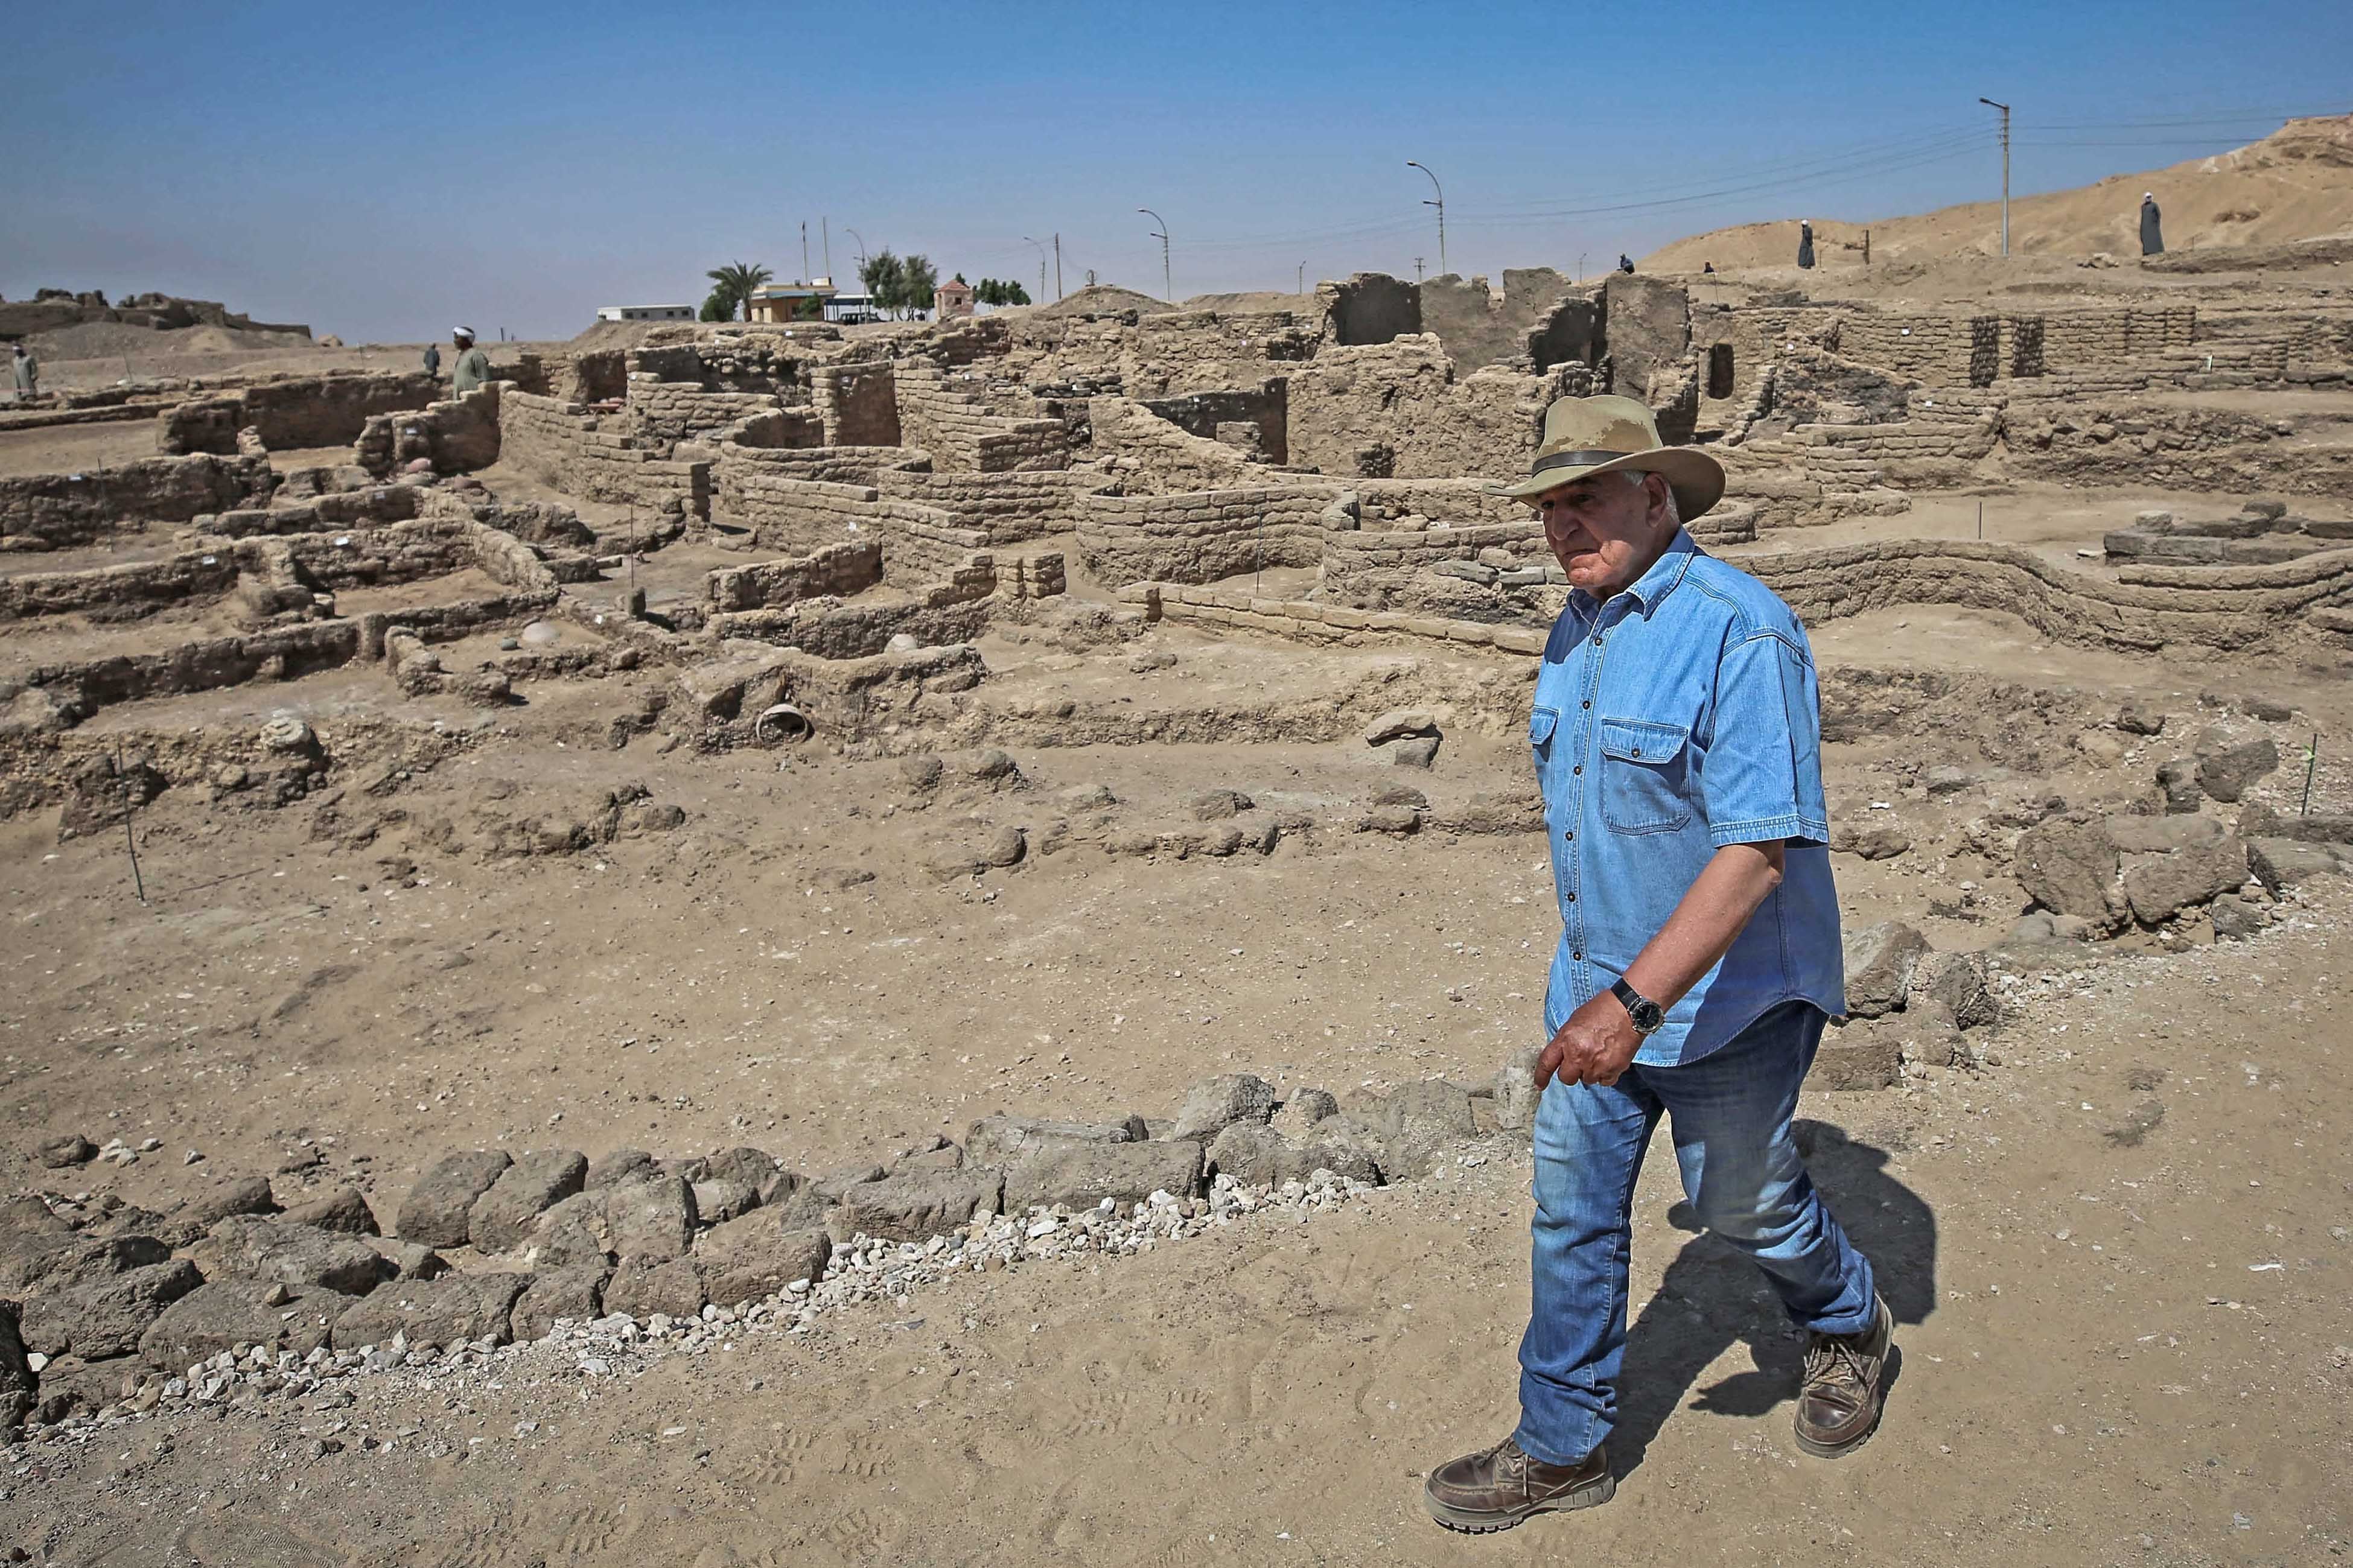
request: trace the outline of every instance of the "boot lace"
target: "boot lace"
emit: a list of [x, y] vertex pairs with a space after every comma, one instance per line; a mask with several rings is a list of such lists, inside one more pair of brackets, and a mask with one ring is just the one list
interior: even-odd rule
[[1846, 1408], [1859, 1408], [1870, 1381], [1861, 1351], [1852, 1338], [1816, 1333], [1808, 1347], [1804, 1367], [1805, 1387], [1810, 1395], [1828, 1396]]

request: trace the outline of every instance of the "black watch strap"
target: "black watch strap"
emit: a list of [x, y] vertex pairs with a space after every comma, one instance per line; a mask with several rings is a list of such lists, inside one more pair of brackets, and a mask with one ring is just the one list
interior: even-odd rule
[[1613, 983], [1609, 992], [1621, 1003], [1638, 1033], [1646, 1037], [1655, 1032], [1664, 1023], [1664, 1012], [1659, 1005], [1642, 995], [1621, 978]]

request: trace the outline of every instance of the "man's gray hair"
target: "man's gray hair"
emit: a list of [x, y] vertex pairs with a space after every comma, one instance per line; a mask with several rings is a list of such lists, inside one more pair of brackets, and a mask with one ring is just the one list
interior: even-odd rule
[[[1671, 483], [1667, 487], [1666, 506], [1670, 522], [1680, 528], [1683, 521], [1680, 516], [1679, 505]], [[1616, 470], [1638, 488], [1641, 487], [1651, 475], [1650, 471], [1628, 468]]]

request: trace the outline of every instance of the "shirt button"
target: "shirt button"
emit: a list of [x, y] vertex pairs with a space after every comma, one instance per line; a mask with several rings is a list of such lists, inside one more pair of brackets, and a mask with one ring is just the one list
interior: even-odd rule
[[1572, 771], [1574, 775], [1581, 775], [1582, 770], [1581, 764], [1573, 765]]
[[1576, 836], [1574, 830], [1566, 830], [1564, 834], [1565, 840], [1569, 841], [1573, 841]]
[[1585, 710], [1589, 710], [1591, 706], [1590, 700], [1586, 700], [1581, 702], [1581, 708]]
[[1630, 749], [1630, 757], [1638, 758], [1641, 756], [1641, 750], [1638, 746]]
[[1567, 901], [1571, 902], [1577, 901], [1577, 893], [1571, 892], [1566, 895]]
[[1572, 951], [1572, 958], [1574, 961], [1582, 962], [1583, 958], [1583, 954], [1581, 951]]
[[1598, 633], [1592, 637], [1593, 646], [1601, 646], [1603, 639], [1602, 636]]

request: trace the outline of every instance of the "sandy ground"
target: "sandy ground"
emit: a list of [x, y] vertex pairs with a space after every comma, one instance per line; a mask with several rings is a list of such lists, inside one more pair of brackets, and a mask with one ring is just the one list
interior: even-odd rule
[[[551, 1345], [472, 1380], [366, 1378], [345, 1409], [153, 1421], [17, 1451], [0, 1482], [0, 1539], [69, 1563], [1442, 1563], [1594, 1552], [1632, 1562], [1781, 1562], [1823, 1551], [1885, 1563], [2301, 1563], [2341, 1550], [2347, 1455], [2345, 1037], [2334, 952], [2348, 897], [2327, 882], [2314, 906], [2251, 945], [2116, 959], [2016, 1003], [1988, 1074], [1938, 1071], [1902, 1090], [1809, 1098], [1817, 1175], [1886, 1274], [1905, 1353], [1886, 1429], [1839, 1465], [1801, 1458], [1787, 1428], [1798, 1349], [1746, 1266], [1676, 1225], [1671, 1159], [1644, 1177], [1618, 1502], [1482, 1543], [1443, 1535], [1419, 1515], [1419, 1474], [1508, 1427], [1525, 1288], [1526, 1158], [1490, 1141], [1440, 1173], [1300, 1224], [1258, 1218], [1136, 1260], [1023, 1266], [696, 1357], [627, 1358], [598, 1377]], [[387, 1214], [420, 1164], [451, 1145], [702, 1148], [750, 1142], [815, 1171], [902, 1148], [998, 1109], [1079, 1117], [1167, 1113], [1195, 1077], [1234, 1068], [1345, 1093], [1437, 1075], [1475, 1081], [1533, 1036], [1551, 939], [1541, 845], [1519, 835], [1381, 840], [1345, 831], [1351, 812], [1398, 775], [1354, 740], [1076, 747], [1010, 743], [1029, 787], [913, 799], [889, 762], [605, 749], [596, 738], [638, 695], [625, 681], [535, 685], [522, 710], [397, 702], [375, 672], [342, 671], [101, 715], [159, 734], [305, 711], [335, 748], [385, 723], [458, 733], [389, 794], [237, 813], [174, 790], [141, 816], [142, 906], [119, 837], [58, 842], [53, 813], [0, 824], [0, 887], [20, 976], [0, 1011], [14, 1124], [164, 1142], [132, 1169], [83, 1168], [74, 1185], [161, 1207], [188, 1173], [276, 1169], [315, 1147], [325, 1163], [277, 1177], [284, 1199], [353, 1178]], [[1524, 747], [1466, 691], [1479, 667], [1368, 653], [1324, 659], [1162, 632], [1178, 667], [1138, 679], [1123, 659], [991, 639], [992, 700], [1209, 708], [1258, 685], [1339, 704], [1359, 690], [1458, 693], [1465, 714], [1425, 788], [1435, 805], [1524, 784]], [[1137, 862], [1080, 847], [978, 882], [937, 883], [918, 864], [929, 844], [1055, 816], [1060, 789], [1108, 784], [1123, 823], [1178, 824], [1200, 790], [1229, 784], [1319, 824], [1265, 859]], [[563, 859], [486, 864], [419, 847], [426, 822], [569, 798], [628, 777], [689, 813], [683, 830]], [[1944, 658], [2010, 679], [2057, 666], [2082, 692], [2062, 731], [2128, 690], [2195, 708], [2196, 679], [2149, 662], [2038, 649], [2015, 624], [1981, 615]], [[1920, 855], [1839, 868], [1851, 921], [1908, 911], [1960, 869]], [[1841, 812], [1923, 762], [1917, 739], [1831, 748]], [[2239, 673], [2342, 724], [2342, 682], [2278, 666]], [[1850, 622], [1824, 631], [1824, 663], [1891, 653], [1926, 629]], [[1992, 738], [1961, 714], [1931, 753], [1968, 760]], [[14, 1147], [0, 1161], [9, 1187], [43, 1178]], [[876, 879], [842, 893], [818, 874], [846, 864]]]

